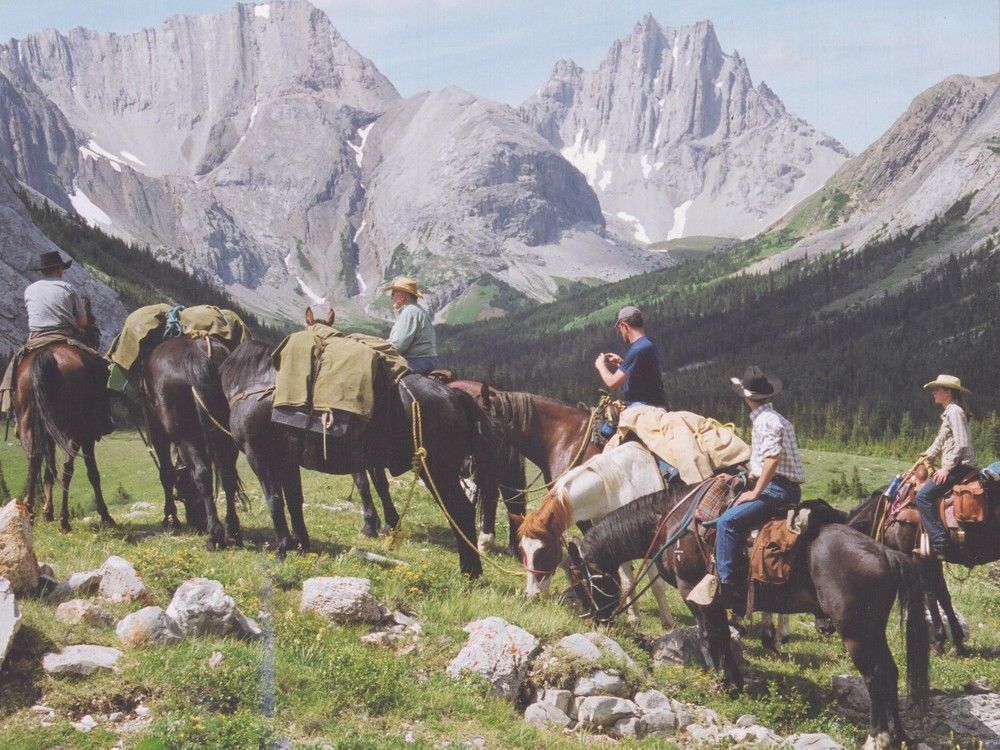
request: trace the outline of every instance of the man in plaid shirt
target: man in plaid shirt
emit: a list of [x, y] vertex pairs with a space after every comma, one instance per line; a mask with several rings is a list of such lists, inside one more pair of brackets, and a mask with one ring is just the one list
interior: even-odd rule
[[751, 488], [742, 493], [716, 523], [716, 563], [722, 598], [738, 612], [742, 609], [745, 574], [741, 561], [745, 536], [751, 529], [772, 517], [782, 508], [799, 503], [800, 486], [806, 479], [794, 429], [790, 422], [776, 411], [770, 400], [781, 391], [781, 381], [755, 366], [747, 367], [742, 379], [731, 378], [732, 388], [749, 406], [752, 431], [750, 468]]

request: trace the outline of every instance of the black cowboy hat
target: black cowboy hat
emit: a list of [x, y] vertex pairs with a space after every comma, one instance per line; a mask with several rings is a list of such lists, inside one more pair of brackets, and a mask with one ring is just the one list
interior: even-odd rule
[[741, 397], [756, 400], [770, 398], [778, 394], [782, 388], [782, 382], [777, 377], [767, 374], [759, 367], [752, 365], [747, 367], [742, 378], [731, 377], [732, 389]]
[[60, 267], [67, 270], [72, 264], [72, 259], [64, 260], [59, 251], [49, 251], [41, 254], [37, 266], [29, 269], [33, 271], [45, 271]]

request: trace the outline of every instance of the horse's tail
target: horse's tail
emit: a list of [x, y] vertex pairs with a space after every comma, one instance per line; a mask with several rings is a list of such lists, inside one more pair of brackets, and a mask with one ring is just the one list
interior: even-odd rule
[[[47, 349], [42, 349], [35, 354], [28, 368], [28, 374], [32, 400], [32, 452], [42, 450], [46, 439], [52, 440], [69, 454], [76, 450], [72, 440], [64, 431], [56, 415], [54, 404], [58, 399], [60, 374], [57, 361], [53, 353]], [[47, 451], [43, 451], [47, 463], [50, 457]], [[45, 436], [44, 440], [39, 440], [35, 438]]]
[[493, 419], [475, 401], [472, 397], [462, 391], [453, 391], [459, 398], [466, 413], [472, 436], [471, 451], [473, 477], [476, 485], [476, 494], [475, 501], [480, 510], [484, 507], [484, 503], [496, 503], [499, 498], [499, 487], [503, 448], [499, 430]]
[[[217, 475], [228, 470], [226, 453], [235, 454], [235, 444], [229, 428], [230, 414], [229, 404], [223, 389], [219, 372], [214, 362], [200, 350], [191, 350], [185, 358], [184, 365], [186, 379], [190, 385], [197, 415], [213, 470]], [[248, 498], [237, 473], [236, 480], [238, 499], [245, 508], [248, 504]]]
[[912, 702], [923, 703], [929, 695], [929, 657], [930, 643], [924, 608], [925, 596], [918, 568], [911, 558], [895, 550], [886, 550], [887, 559], [897, 588], [900, 607], [901, 629], [905, 631], [908, 693]]

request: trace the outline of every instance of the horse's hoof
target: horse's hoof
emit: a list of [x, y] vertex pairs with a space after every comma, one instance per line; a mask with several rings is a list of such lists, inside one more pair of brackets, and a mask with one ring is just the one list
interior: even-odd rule
[[942, 656], [944, 653], [944, 647], [942, 643], [935, 643], [932, 647], [932, 651], [934, 655], [938, 656]]
[[963, 647], [965, 646], [955, 645], [948, 651], [948, 656], [962, 658], [966, 657], [968, 655], [968, 651]]
[[62, 533], [68, 533], [71, 531], [71, 527], [69, 523], [63, 520], [60, 524], [60, 528]]
[[54, 520], [54, 514], [50, 512], [45, 512], [43, 516], [44, 521], [49, 522], [55, 521]]
[[102, 517], [102, 525], [109, 528], [114, 528], [118, 525], [110, 515]]
[[372, 538], [376, 538], [379, 534], [379, 528], [372, 525], [365, 524], [361, 530], [361, 534], [367, 537]]

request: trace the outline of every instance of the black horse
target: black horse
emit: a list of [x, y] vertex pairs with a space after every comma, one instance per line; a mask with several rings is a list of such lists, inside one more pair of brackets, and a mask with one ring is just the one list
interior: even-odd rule
[[[361, 532], [364, 536], [377, 537], [383, 530], [390, 531], [396, 527], [399, 521], [399, 516], [392, 501], [387, 478], [384, 469], [371, 469], [367, 471], [352, 472], [352, 479], [361, 499], [364, 522]], [[384, 528], [374, 505], [371, 492], [373, 484], [382, 504], [385, 520]]]
[[[905, 618], [908, 682], [911, 699], [922, 701], [928, 694], [929, 647], [919, 575], [910, 558], [877, 543], [869, 537], [841, 523], [812, 524], [800, 544], [799, 560], [789, 581], [779, 586], [755, 584], [754, 607], [762, 612], [825, 614], [831, 618], [852, 660], [866, 682], [871, 699], [869, 733], [877, 746], [903, 742], [904, 734], [898, 709], [898, 672], [886, 638], [886, 627], [897, 593]], [[655, 536], [658, 548], [678, 530], [692, 500], [684, 500], [692, 487], [675, 487], [637, 500], [610, 513], [587, 533], [581, 543], [569, 543], [570, 575], [577, 595], [595, 619], [607, 622], [617, 609], [622, 590], [617, 570], [625, 562], [645, 557]], [[694, 534], [688, 529], [654, 560], [662, 577], [678, 588], [691, 610], [716, 668], [724, 672], [727, 685], [735, 693], [743, 688], [743, 675], [732, 651], [725, 609], [718, 597], [706, 607], [692, 603], [686, 597], [706, 573], [704, 554]], [[675, 508], [664, 526], [661, 522]]]
[[[225, 343], [209, 337], [193, 338], [182, 336], [162, 341], [141, 357], [139, 404], [148, 429], [151, 446], [155, 452], [164, 496], [164, 527], [178, 524], [174, 499], [175, 487], [185, 505], [188, 524], [208, 534], [207, 546], [210, 550], [241, 543], [241, 530], [235, 504], [243, 495], [236, 467], [239, 450], [228, 433], [228, 403], [222, 391], [218, 368], [231, 352]], [[213, 483], [213, 472], [217, 472], [226, 496], [227, 508], [225, 527], [220, 523], [216, 508]], [[171, 451], [176, 449], [181, 465], [175, 467]]]
[[[376, 403], [371, 417], [360, 435], [332, 439], [272, 423], [270, 400], [240, 396], [274, 387], [275, 377], [268, 346], [249, 341], [237, 347], [221, 367], [223, 389], [231, 405], [230, 424], [233, 435], [261, 483], [275, 528], [279, 558], [295, 547], [307, 548], [309, 540], [302, 513], [303, 500], [299, 467], [335, 474], [350, 474], [371, 469], [386, 469], [395, 476], [412, 467], [416, 447], [424, 447], [427, 471], [420, 467], [421, 478], [441, 505], [456, 537], [461, 572], [473, 577], [481, 575], [481, 562], [475, 544], [475, 508], [465, 495], [458, 479], [464, 459], [472, 455], [478, 467], [492, 466], [495, 426], [471, 397], [420, 375], [407, 375], [397, 384], [381, 383], [382, 373], [376, 379]], [[476, 479], [478, 486], [489, 489], [491, 473], [481, 469]], [[414, 433], [422, 433], [422, 446], [414, 446]], [[286, 502], [293, 532], [289, 531], [284, 512]], [[419, 404], [419, 419], [414, 420], [414, 403]]]

